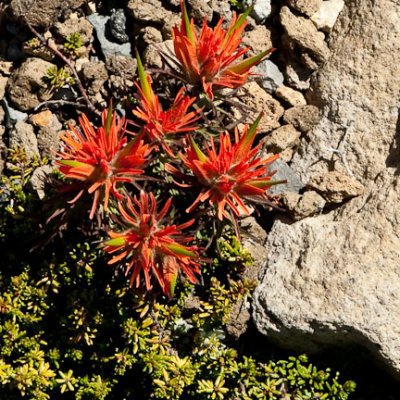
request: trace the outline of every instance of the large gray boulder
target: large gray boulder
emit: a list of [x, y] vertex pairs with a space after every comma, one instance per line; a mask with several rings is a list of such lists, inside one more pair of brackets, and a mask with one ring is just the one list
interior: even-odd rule
[[364, 186], [363, 194], [335, 206], [330, 210], [294, 223], [283, 220], [276, 221], [267, 240], [268, 256], [261, 283], [255, 292], [253, 317], [258, 330], [284, 346], [308, 351], [317, 350], [325, 345], [356, 342], [368, 349], [380, 360], [384, 360], [390, 371], [400, 378], [400, 177], [399, 86], [400, 64], [400, 7], [397, 0], [359, 0], [347, 2], [330, 37], [331, 57], [318, 73], [307, 96], [310, 101], [321, 109], [322, 119], [304, 136], [291, 165], [292, 169], [300, 175], [304, 184], [331, 171], [337, 171]]

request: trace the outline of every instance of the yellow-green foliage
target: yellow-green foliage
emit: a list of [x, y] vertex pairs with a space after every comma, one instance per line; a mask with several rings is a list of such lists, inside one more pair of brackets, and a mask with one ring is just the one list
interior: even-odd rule
[[[39, 161], [29, 161], [21, 156], [19, 170], [7, 171], [2, 184], [3, 203], [8, 205], [15, 194], [12, 184], [19, 184], [17, 203], [21, 208], [18, 212], [19, 219], [5, 218], [0, 225], [3, 247], [9, 250], [3, 253], [3, 268], [0, 273], [0, 391], [2, 400], [14, 400], [23, 398], [40, 400], [53, 399], [195, 399], [315, 399], [346, 400], [354, 389], [353, 382], [341, 382], [337, 373], [311, 365], [305, 356], [261, 363], [248, 355], [239, 355], [236, 349], [228, 345], [226, 330], [231, 308], [239, 301], [251, 295], [255, 283], [239, 279], [234, 264], [248, 262], [248, 255], [230, 235], [219, 243], [219, 256], [215, 263], [216, 275], [211, 277], [204, 276], [204, 286], [179, 285], [173, 301], [128, 288], [123, 274], [116, 274], [105, 261], [96, 245], [86, 241], [84, 233], [65, 231], [61, 241], [55, 241], [44, 249], [28, 254], [26, 236], [34, 231], [33, 221], [27, 217], [37, 205], [28, 189], [27, 183], [33, 167]], [[11, 214], [3, 208], [2, 216]]]
[[79, 33], [75, 32], [68, 36], [67, 37], [65, 43], [64, 42], [64, 47], [68, 53], [74, 56], [78, 55], [78, 51], [82, 46], [82, 41]]

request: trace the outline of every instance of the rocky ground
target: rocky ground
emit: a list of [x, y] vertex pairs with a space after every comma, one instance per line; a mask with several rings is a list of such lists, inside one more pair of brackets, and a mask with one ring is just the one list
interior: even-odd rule
[[[277, 186], [274, 193], [281, 196], [287, 212], [276, 215], [267, 232], [251, 219], [255, 236], [266, 240], [247, 239], [247, 244], [258, 257], [259, 272], [249, 271], [260, 279], [252, 308], [255, 328], [278, 345], [298, 351], [317, 352], [337, 346], [356, 346], [398, 380], [400, 376], [400, 273], [397, 262], [400, 258], [399, 161], [399, 44], [400, 8], [397, 0], [306, 0], [267, 1], [257, 0], [243, 42], [256, 53], [272, 47], [277, 49], [270, 58], [258, 66], [258, 75], [239, 92], [242, 101], [251, 108], [246, 119], [251, 122], [260, 111], [265, 112], [260, 131], [270, 134], [265, 139], [265, 151], [282, 155], [276, 164], [277, 176], [289, 180], [286, 186]], [[142, 0], [93, 2], [82, 0], [5, 0], [0, 5], [0, 135], [2, 148], [21, 145], [31, 157], [53, 157], [52, 150], [57, 149], [59, 134], [80, 109], [94, 114], [113, 98], [115, 104], [125, 99], [132, 90], [136, 76], [136, 61], [132, 56], [135, 48], [142, 52], [145, 63], [152, 68], [164, 68], [157, 48], [168, 49], [171, 45], [171, 27], [179, 22], [179, 0]], [[211, 22], [224, 15], [229, 20], [231, 5], [227, 0], [189, 0], [188, 6], [199, 25], [206, 15]], [[31, 183], [40, 198], [44, 196], [41, 177], [49, 173], [52, 167], [46, 166], [36, 170]], [[73, 33], [80, 33], [81, 45], [68, 50], [67, 44]], [[241, 317], [243, 324], [232, 328], [237, 336], [243, 335], [250, 312]], [[385, 398], [399, 399], [394, 388]], [[0, 157], [0, 172], [5, 166]]]

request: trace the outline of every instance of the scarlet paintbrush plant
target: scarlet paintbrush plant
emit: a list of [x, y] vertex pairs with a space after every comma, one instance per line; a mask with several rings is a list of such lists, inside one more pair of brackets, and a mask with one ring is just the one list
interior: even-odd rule
[[124, 224], [128, 227], [123, 233], [112, 232], [108, 233], [111, 239], [105, 242], [104, 250], [111, 254], [118, 253], [108, 263], [115, 264], [122, 260], [126, 266], [126, 275], [130, 274], [130, 285], [135, 284], [137, 288], [140, 284], [140, 274], [143, 272], [146, 287], [148, 290], [152, 287], [150, 275], [155, 276], [165, 295], [172, 296], [174, 291], [177, 275], [182, 270], [192, 284], [197, 282], [196, 275], [200, 273], [199, 257], [196, 246], [188, 246], [184, 244], [194, 239], [192, 237], [184, 236], [181, 231], [194, 223], [193, 219], [180, 225], [166, 224], [165, 220], [171, 206], [171, 198], [167, 201], [161, 210], [157, 214], [156, 199], [152, 193], [148, 194], [142, 191], [139, 198], [127, 199], [126, 208], [119, 202], [118, 207]]
[[239, 47], [242, 40], [241, 36], [246, 24], [246, 19], [251, 11], [251, 7], [238, 18], [234, 15], [227, 31], [222, 28], [223, 18], [219, 21], [214, 29], [208, 26], [205, 18], [199, 35], [195, 29], [193, 19], [189, 20], [184, 2], [181, 0], [182, 17], [181, 26], [173, 28], [173, 39], [175, 54], [180, 64], [182, 78], [190, 84], [201, 87], [210, 99], [214, 99], [214, 90], [222, 87], [235, 88], [242, 86], [247, 80], [251, 68], [263, 60], [272, 50], [268, 50], [250, 58], [238, 61], [249, 49]]
[[184, 95], [184, 88], [181, 88], [178, 92], [171, 108], [166, 111], [163, 110], [158, 97], [154, 93], [151, 84], [151, 79], [145, 72], [140, 57], [136, 54], [140, 84], [138, 86], [140, 106], [133, 111], [134, 115], [144, 122], [143, 133], [150, 141], [159, 144], [173, 157], [173, 154], [168, 146], [168, 142], [175, 139], [175, 135], [179, 133], [194, 131], [197, 127], [195, 123], [199, 118], [198, 111], [187, 112], [188, 110], [195, 101], [195, 97], [191, 98]]
[[59, 158], [56, 163], [60, 172], [66, 177], [78, 181], [79, 193], [71, 202], [75, 201], [86, 191], [94, 196], [89, 217], [92, 219], [102, 198], [104, 208], [107, 212], [110, 195], [118, 199], [122, 198], [117, 186], [120, 183], [132, 182], [137, 176], [143, 174], [143, 169], [152, 148], [138, 139], [127, 142], [124, 117], [118, 118], [111, 108], [102, 112], [102, 126], [95, 130], [85, 115], [80, 118], [80, 129], [70, 126], [70, 131], [61, 136], [61, 140], [64, 144], [64, 149], [57, 154]]
[[185, 153], [179, 155], [184, 164], [194, 174], [190, 176], [184, 175], [174, 167], [168, 164], [166, 170], [188, 182], [179, 184], [184, 187], [193, 186], [202, 186], [201, 191], [194, 202], [186, 211], [191, 212], [202, 202], [208, 201], [212, 205], [216, 206], [218, 220], [230, 217], [225, 207], [229, 207], [236, 216], [249, 215], [249, 210], [243, 200], [256, 201], [267, 200], [266, 190], [270, 187], [284, 181], [272, 181], [271, 179], [274, 174], [270, 169], [271, 163], [277, 159], [278, 155], [263, 159], [257, 156], [261, 146], [252, 147], [256, 132], [257, 126], [260, 120], [261, 116], [250, 126], [246, 124], [240, 137], [237, 128], [235, 132], [235, 140], [233, 144], [228, 133], [221, 133], [218, 153], [213, 138], [211, 138], [211, 145], [205, 144], [206, 154], [202, 152], [192, 137], [189, 138], [190, 144]]

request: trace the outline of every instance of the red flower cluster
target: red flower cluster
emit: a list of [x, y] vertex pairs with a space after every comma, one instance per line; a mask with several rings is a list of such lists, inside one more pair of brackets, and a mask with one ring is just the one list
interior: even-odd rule
[[139, 92], [140, 100], [140, 106], [132, 112], [144, 122], [143, 131], [144, 135], [152, 142], [159, 143], [170, 156], [174, 156], [167, 143], [175, 135], [179, 133], [193, 131], [198, 128], [194, 124], [199, 118], [198, 112], [188, 112], [189, 107], [195, 102], [196, 98], [191, 98], [184, 95], [184, 88], [180, 89], [175, 99], [171, 108], [166, 111], [163, 110], [158, 97], [154, 93], [151, 85], [151, 81], [150, 77], [146, 75], [139, 55], [137, 54], [137, 60], [140, 83], [137, 87]]
[[102, 126], [95, 130], [84, 113], [79, 119], [81, 130], [70, 125], [70, 131], [60, 137], [65, 146], [62, 151], [58, 153], [59, 159], [56, 163], [60, 172], [66, 177], [81, 182], [79, 194], [71, 201], [76, 201], [85, 190], [94, 195], [90, 214], [92, 220], [102, 198], [104, 208], [107, 212], [110, 194], [119, 200], [123, 197], [118, 191], [117, 184], [131, 182], [139, 175], [143, 174], [145, 165], [152, 148], [139, 139], [127, 141], [124, 118], [118, 118], [110, 108], [102, 112]]
[[268, 50], [245, 60], [238, 61], [249, 49], [239, 47], [242, 40], [241, 36], [246, 24], [246, 19], [250, 12], [250, 8], [238, 18], [234, 15], [227, 31], [222, 28], [223, 18], [219, 21], [214, 29], [208, 26], [205, 18], [199, 35], [195, 29], [193, 19], [189, 20], [185, 5], [181, 0], [182, 18], [181, 27], [173, 27], [173, 38], [175, 54], [180, 63], [181, 72], [185, 80], [192, 85], [200, 86], [212, 101], [214, 97], [214, 89], [226, 87], [231, 88], [236, 88], [243, 85], [247, 81], [251, 68], [263, 60], [272, 50]]
[[163, 208], [157, 214], [155, 197], [152, 193], [148, 195], [142, 191], [139, 199], [134, 197], [132, 202], [128, 197], [126, 210], [119, 202], [118, 207], [124, 222], [129, 228], [122, 233], [108, 232], [111, 239], [105, 242], [104, 250], [109, 253], [119, 253], [110, 260], [111, 265], [124, 259], [126, 263], [126, 274], [131, 274], [130, 279], [131, 286], [135, 283], [137, 288], [140, 283], [140, 273], [143, 272], [147, 289], [151, 289], [150, 274], [154, 275], [166, 295], [173, 296], [177, 275], [180, 270], [184, 272], [190, 282], [197, 283], [196, 275], [200, 273], [199, 257], [195, 246], [187, 246], [183, 245], [194, 238], [181, 235], [182, 230], [193, 224], [193, 219], [177, 226], [173, 224], [169, 225], [163, 222], [171, 206], [171, 198], [167, 201]]
[[[218, 144], [212, 136], [200, 147], [195, 141], [192, 132], [196, 130], [201, 110], [189, 111], [198, 98], [184, 95], [184, 87], [179, 90], [170, 107], [164, 111], [158, 96], [154, 93], [150, 77], [146, 74], [138, 53], [137, 60], [140, 84], [137, 84], [139, 104], [132, 112], [142, 122], [139, 132], [128, 142], [125, 119], [118, 117], [110, 108], [102, 113], [102, 124], [96, 131], [84, 114], [80, 119], [80, 128], [70, 127], [70, 131], [61, 136], [64, 148], [58, 153], [57, 167], [64, 176], [73, 180], [78, 187], [78, 193], [70, 202], [75, 202], [85, 191], [93, 195], [90, 216], [91, 220], [102, 202], [104, 210], [108, 212], [110, 197], [115, 198], [122, 231], [108, 231], [110, 239], [104, 242], [103, 249], [112, 256], [109, 264], [122, 263], [132, 285], [139, 287], [143, 276], [146, 289], [151, 289], [154, 277], [165, 295], [172, 297], [178, 275], [182, 271], [190, 282], [195, 283], [200, 272], [200, 260], [198, 246], [187, 244], [193, 241], [193, 237], [184, 234], [183, 230], [194, 224], [194, 219], [178, 225], [168, 221], [172, 202], [170, 198], [158, 212], [155, 195], [151, 192], [163, 181], [151, 177], [145, 185], [149, 193], [141, 190], [139, 197], [123, 189], [125, 184], [137, 181], [151, 161], [149, 157], [153, 149], [163, 150], [176, 165], [165, 164], [165, 171], [174, 175], [180, 187], [200, 188], [196, 198], [186, 211], [191, 213], [202, 203], [212, 205], [218, 220], [229, 219], [236, 224], [236, 217], [249, 214], [248, 201], [267, 201], [266, 191], [270, 186], [281, 182], [273, 181], [270, 166], [277, 156], [262, 159], [259, 155], [260, 145], [253, 146], [260, 117], [250, 127], [246, 125], [240, 135], [236, 128], [234, 141], [227, 132], [220, 134]], [[193, 19], [190, 21], [182, 1], [182, 25], [173, 29], [174, 48], [181, 70], [181, 76], [186, 82], [200, 87], [212, 101], [216, 90], [224, 87], [235, 88], [245, 84], [251, 68], [267, 56], [269, 50], [249, 59], [242, 59], [248, 49], [240, 48], [241, 38], [250, 9], [238, 18], [235, 14], [227, 31], [222, 28], [223, 18], [212, 30], [205, 19], [199, 34], [195, 31]], [[180, 146], [179, 158], [175, 157], [176, 144]], [[181, 133], [190, 133], [185, 140]], [[190, 194], [188, 204], [193, 200]]]
[[186, 176], [182, 174], [173, 166], [167, 165], [166, 170], [186, 180], [188, 184], [179, 184], [183, 186], [202, 186], [201, 191], [194, 202], [186, 211], [191, 212], [202, 202], [208, 200], [210, 204], [216, 206], [218, 219], [230, 218], [224, 206], [229, 207], [237, 216], [248, 215], [249, 211], [243, 200], [261, 200], [266, 199], [266, 190], [271, 186], [283, 182], [270, 180], [275, 173], [270, 171], [270, 164], [277, 159], [278, 155], [263, 159], [257, 156], [261, 146], [252, 147], [256, 132], [257, 126], [260, 120], [261, 115], [250, 128], [246, 124], [240, 137], [237, 128], [235, 132], [235, 140], [233, 144], [228, 133], [221, 133], [219, 143], [219, 152], [217, 152], [214, 139], [210, 139], [210, 145], [205, 144], [206, 154], [203, 153], [193, 139], [189, 137], [190, 147], [185, 150], [186, 155], [180, 154], [183, 163], [194, 175]]

